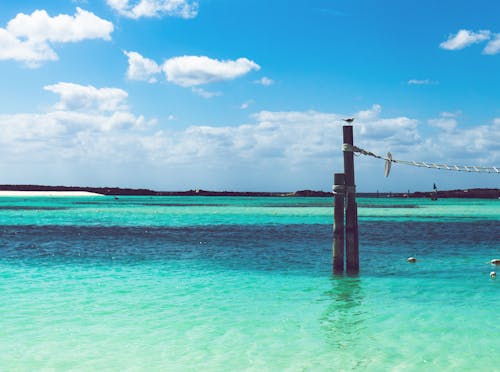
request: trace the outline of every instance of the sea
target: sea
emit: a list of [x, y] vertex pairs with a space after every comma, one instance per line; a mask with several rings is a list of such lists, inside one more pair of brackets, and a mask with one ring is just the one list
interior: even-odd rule
[[[358, 198], [360, 267], [359, 275], [332, 275], [333, 198], [263, 197], [91, 197], [0, 197], [0, 371], [14, 371], [398, 371], [500, 371], [500, 267], [489, 262], [500, 257], [500, 200]], [[498, 279], [490, 278], [491, 271], [499, 271]], [[417, 258], [416, 264], [407, 262], [409, 256]]]

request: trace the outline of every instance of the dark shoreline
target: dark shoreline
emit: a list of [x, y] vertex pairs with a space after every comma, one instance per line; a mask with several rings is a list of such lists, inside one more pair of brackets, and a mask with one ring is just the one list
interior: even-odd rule
[[[185, 191], [157, 191], [146, 189], [138, 189], [111, 187], [95, 187], [61, 186], [28, 185], [0, 185], [0, 191], [84, 191], [113, 196], [219, 196], [279, 197], [331, 197], [333, 194], [329, 192], [309, 190], [301, 190], [293, 192], [250, 192], [228, 191], [189, 190]], [[388, 197], [401, 198], [429, 198], [433, 196], [437, 196], [437, 198], [467, 198], [496, 199], [500, 199], [500, 189], [484, 188], [476, 188], [472, 189], [466, 189], [431, 192], [395, 193], [378, 192], [372, 193], [358, 193], [357, 195], [361, 197], [379, 197], [384, 198]]]

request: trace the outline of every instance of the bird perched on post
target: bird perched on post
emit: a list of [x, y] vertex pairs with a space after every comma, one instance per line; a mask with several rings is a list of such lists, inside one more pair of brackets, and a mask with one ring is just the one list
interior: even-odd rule
[[350, 124], [356, 119], [354, 118], [345, 118], [343, 119], [342, 120]]

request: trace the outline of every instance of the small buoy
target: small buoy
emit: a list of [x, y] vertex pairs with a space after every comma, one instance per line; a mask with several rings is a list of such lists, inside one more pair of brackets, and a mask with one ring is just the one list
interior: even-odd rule
[[490, 271], [490, 278], [495, 279], [496, 277], [496, 272], [492, 271], [491, 273]]
[[409, 257], [408, 259], [407, 257], [407, 262], [414, 263], [416, 262], [416, 258], [414, 257]]
[[493, 259], [489, 262], [493, 265], [500, 265], [500, 259]]

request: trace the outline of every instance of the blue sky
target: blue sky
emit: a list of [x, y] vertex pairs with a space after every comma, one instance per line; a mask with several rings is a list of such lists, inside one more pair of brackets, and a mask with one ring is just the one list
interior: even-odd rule
[[[164, 190], [204, 189], [225, 190], [264, 190], [331, 189], [333, 173], [342, 171], [341, 147], [342, 117], [355, 117], [355, 141], [358, 146], [383, 155], [390, 150], [396, 159], [467, 165], [500, 166], [500, 5], [492, 1], [351, 1], [303, 0], [288, 1], [170, 0], [72, 0], [52, 2], [34, 1], [1, 1], [0, 8], [0, 106], [2, 183], [142, 187]], [[465, 174], [395, 165], [390, 178], [384, 178], [382, 161], [359, 156], [356, 160], [358, 191], [429, 190], [435, 181], [439, 188], [500, 187], [499, 174]]]

